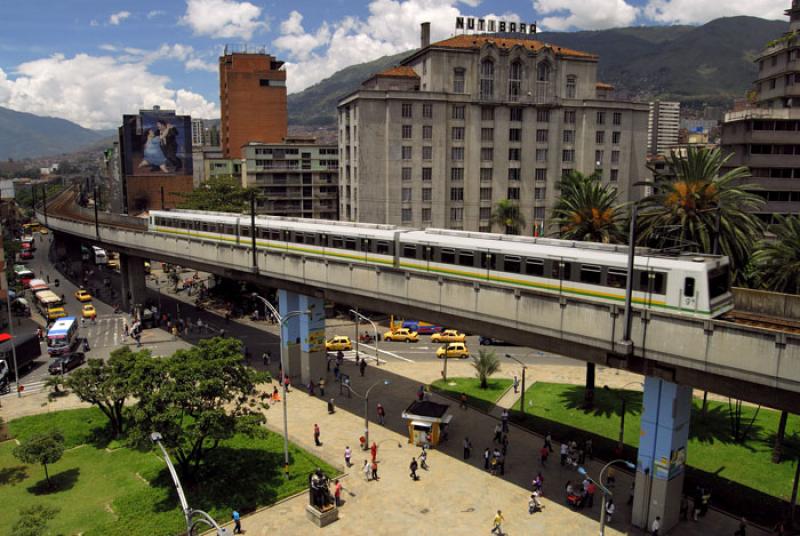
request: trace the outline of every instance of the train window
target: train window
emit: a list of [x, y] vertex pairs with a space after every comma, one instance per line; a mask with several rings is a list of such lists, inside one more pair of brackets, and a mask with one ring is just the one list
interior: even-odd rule
[[357, 250], [357, 243], [355, 239], [345, 238], [344, 243], [346, 249], [351, 250]]
[[361, 239], [361, 247], [360, 251], [367, 252], [371, 251], [370, 245], [370, 239], [363, 238], [365, 239]]
[[481, 255], [481, 268], [489, 270], [495, 270], [496, 264], [496, 257], [494, 254], [486, 252]]
[[267, 229], [261, 228], [257, 228], [258, 236], [263, 239], [268, 239], [269, 237], [269, 230]]
[[514, 256], [504, 256], [504, 267], [503, 271], [513, 273], [520, 273], [521, 263], [521, 258]]
[[695, 279], [690, 277], [686, 277], [684, 283], [683, 295], [686, 297], [694, 297], [695, 293]]
[[344, 249], [344, 241], [342, 237], [333, 237], [332, 242], [332, 247], [336, 249]]
[[381, 254], [390, 254], [389, 247], [389, 243], [385, 241], [377, 241], [376, 246], [376, 253]]
[[627, 280], [627, 270], [623, 270], [614, 268], [609, 268], [607, 272], [606, 282], [607, 286], [614, 288], [625, 288]]
[[567, 262], [553, 261], [552, 266], [552, 277], [556, 279], [560, 279], [569, 280], [571, 277], [571, 263]]
[[201, 230], [204, 231], [208, 231], [208, 227], [209, 227], [207, 222], [203, 222], [202, 225]]
[[441, 262], [449, 264], [455, 264], [455, 251], [451, 249], [446, 249], [442, 248], [441, 251]]
[[417, 255], [417, 251], [416, 246], [412, 245], [404, 245], [403, 248], [403, 257], [415, 259]]
[[317, 243], [317, 235], [312, 233], [306, 233], [305, 237], [306, 243], [312, 245], [316, 245]]
[[544, 261], [537, 259], [526, 259], [525, 266], [525, 273], [528, 275], [543, 276], [544, 272]]
[[282, 230], [281, 235], [282, 233], [282, 240], [286, 242], [290, 242], [291, 240], [290, 231], [288, 230]]
[[596, 265], [581, 265], [580, 274], [580, 281], [584, 283], [593, 284], [600, 284], [601, 280], [602, 271], [600, 266]]
[[303, 244], [305, 240], [304, 239], [304, 234], [300, 232], [295, 232], [294, 235], [294, 242], [301, 244]]
[[729, 275], [727, 266], [710, 273], [709, 278], [709, 288], [710, 298], [712, 299], [728, 292], [729, 282]]
[[269, 231], [270, 235], [270, 238], [273, 240], [279, 241], [281, 237], [280, 236], [280, 231], [278, 230], [271, 230]]
[[242, 226], [240, 229], [241, 235], [244, 236], [250, 236], [250, 227], [248, 227]]
[[429, 246], [422, 246], [423, 257], [422, 258], [427, 261], [435, 260], [434, 259], [433, 251], [434, 253], [433, 247]]
[[639, 278], [640, 286], [639, 290], [650, 293], [664, 295], [666, 292], [666, 285], [665, 274], [660, 272], [654, 272], [639, 272]]
[[474, 266], [474, 253], [467, 251], [459, 251], [458, 256], [458, 265], [472, 267]]

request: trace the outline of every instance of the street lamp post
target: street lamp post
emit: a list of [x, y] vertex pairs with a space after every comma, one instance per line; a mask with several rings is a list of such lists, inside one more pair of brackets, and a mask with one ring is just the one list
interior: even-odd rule
[[630, 382], [616, 390], [611, 390], [607, 385], [603, 385], [603, 389], [615, 394], [621, 401], [621, 414], [619, 436], [617, 450], [618, 454], [621, 455], [624, 447], [624, 432], [626, 408], [627, 399], [622, 392], [628, 385], [639, 385], [643, 387], [642, 382]]
[[178, 494], [185, 520], [187, 529], [187, 535], [193, 536], [195, 526], [199, 523], [203, 523], [216, 530], [217, 536], [224, 536], [228, 534], [227, 529], [220, 527], [212, 517], [207, 513], [203, 511], [190, 508], [184, 494], [183, 489], [176, 471], [166, 450], [161, 441], [163, 436], [158, 432], [153, 432], [150, 436], [151, 440], [158, 445], [164, 457]]
[[598, 482], [591, 478], [583, 467], [578, 467], [578, 472], [589, 480], [597, 485], [603, 494], [600, 519], [600, 536], [604, 536], [606, 512], [606, 507], [607, 497], [614, 495], [602, 484], [605, 471], [613, 464], [618, 463], [622, 463], [631, 469], [635, 469], [635, 465], [627, 460], [621, 459], [616, 459], [607, 463], [601, 470], [599, 474], [599, 482]]
[[521, 388], [520, 407], [523, 415], [525, 411], [526, 375], [527, 366], [521, 361], [515, 357], [510, 354], [506, 353], [504, 357], [514, 360], [522, 366], [522, 377]]
[[[18, 398], [21, 398], [21, 392], [19, 386], [19, 370], [17, 364], [17, 360], [16, 347], [14, 339], [14, 333], [12, 313], [10, 297], [8, 290], [6, 292], [6, 302], [8, 317], [8, 327], [11, 338], [10, 344], [11, 344], [12, 359], [14, 368], [15, 385]], [[6, 289], [8, 289], [7, 275], [5, 271], [3, 271], [2, 277], [6, 279]]]
[[365, 436], [364, 449], [369, 448], [369, 421], [368, 417], [369, 413], [369, 396], [372, 389], [379, 385], [389, 385], [391, 380], [382, 380], [375, 383], [369, 387], [364, 395], [362, 395], [357, 392], [348, 384], [343, 384], [347, 389], [358, 397], [364, 399], [365, 419]]
[[[371, 324], [374, 331], [375, 353], [376, 362], [376, 366], [379, 366], [379, 358], [378, 337], [378, 333], [377, 326], [374, 321], [364, 315], [353, 309], [350, 309], [350, 312], [356, 317], [366, 321]], [[359, 333], [356, 333], [357, 338]]]

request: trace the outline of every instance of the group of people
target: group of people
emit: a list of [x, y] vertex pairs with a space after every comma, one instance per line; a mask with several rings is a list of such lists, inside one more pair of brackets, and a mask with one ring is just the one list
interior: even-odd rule
[[[561, 466], [573, 467], [577, 467], [585, 464], [587, 459], [591, 459], [593, 448], [591, 439], [586, 439], [584, 443], [579, 446], [576, 441], [566, 441], [561, 443], [560, 450], [560, 462]], [[545, 445], [550, 444], [548, 448], [549, 452], [552, 452], [552, 445], [546, 438]], [[541, 461], [543, 466], [546, 462], [546, 455]], [[548, 438], [550, 437], [548, 432]]]

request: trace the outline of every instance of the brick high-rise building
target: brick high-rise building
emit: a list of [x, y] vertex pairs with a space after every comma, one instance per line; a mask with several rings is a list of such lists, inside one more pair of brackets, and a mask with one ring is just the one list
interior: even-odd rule
[[280, 143], [287, 135], [288, 118], [287, 105], [286, 73], [283, 69], [284, 63], [265, 53], [263, 49], [254, 51], [245, 49], [239, 50], [226, 46], [223, 56], [219, 58], [221, 118], [221, 144], [225, 158], [241, 158], [241, 147], [249, 142]]

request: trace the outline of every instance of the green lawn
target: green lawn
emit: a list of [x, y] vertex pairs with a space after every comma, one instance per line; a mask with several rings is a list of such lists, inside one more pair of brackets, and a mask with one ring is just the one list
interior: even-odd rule
[[468, 397], [468, 404], [477, 408], [489, 411], [508, 389], [513, 384], [512, 380], [491, 378], [488, 381], [488, 389], [481, 389], [478, 378], [451, 377], [446, 382], [443, 380], [437, 380], [431, 384], [432, 388], [442, 393], [458, 399], [463, 391]]
[[[104, 435], [105, 417], [95, 408], [43, 414], [9, 422], [11, 433], [21, 439], [43, 430], [57, 428], [64, 433], [68, 449], [61, 460], [48, 468], [56, 490], [47, 491], [42, 466], [26, 466], [12, 456], [15, 441], [0, 442], [0, 501], [3, 505], [4, 521], [0, 526], [0, 535], [8, 535], [20, 509], [26, 506], [45, 504], [62, 509], [49, 526], [52, 534], [83, 534], [87, 536], [173, 535], [179, 533], [184, 525], [175, 490], [163, 459], [153, 451], [143, 452], [108, 442]], [[300, 491], [307, 486], [307, 474], [316, 467], [322, 467], [330, 476], [336, 472], [333, 468], [306, 452], [291, 445], [291, 472], [289, 481], [282, 477], [283, 441], [280, 435], [269, 433], [264, 439], [255, 439], [239, 436], [223, 443], [209, 457], [206, 471], [198, 484], [184, 486], [190, 506], [208, 511], [218, 521], [227, 522], [234, 508], [246, 512]]]
[[[779, 419], [779, 412], [761, 408], [755, 421], [749, 440], [742, 444], [733, 443], [732, 438], [728, 404], [710, 401], [706, 418], [701, 417], [702, 399], [695, 399], [694, 403], [687, 456], [688, 465], [698, 469], [738, 483], [772, 496], [787, 500], [791, 493], [795, 469], [793, 460], [778, 464], [771, 463], [772, 446]], [[620, 414], [620, 398], [605, 389], [596, 389], [594, 410], [582, 410], [584, 387], [575, 385], [536, 383], [526, 393], [526, 412], [539, 418], [534, 421], [537, 427], [564, 425], [593, 433], [616, 441], [619, 436]], [[626, 445], [636, 448], [639, 442], [639, 427], [642, 408], [642, 393], [633, 391], [623, 391], [627, 401], [624, 438]], [[786, 459], [796, 460], [800, 454], [800, 417], [790, 414], [787, 425]], [[744, 424], [748, 424], [753, 416], [756, 408], [748, 406], [743, 409]], [[514, 409], [520, 410], [518, 402]]]

